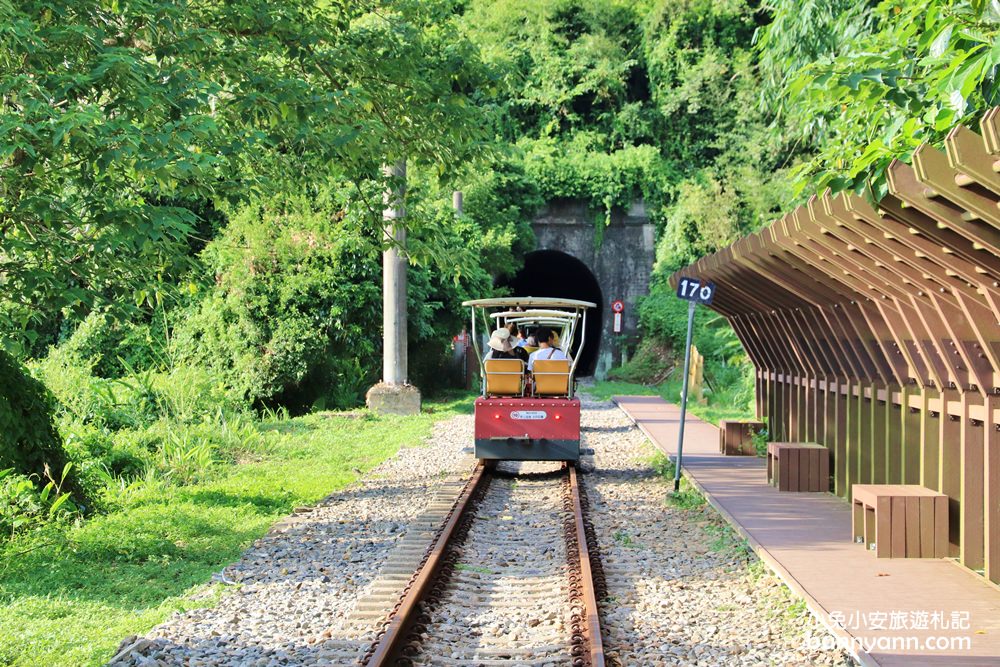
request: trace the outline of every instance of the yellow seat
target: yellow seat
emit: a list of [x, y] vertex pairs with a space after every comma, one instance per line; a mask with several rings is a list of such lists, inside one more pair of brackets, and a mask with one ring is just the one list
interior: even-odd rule
[[536, 395], [556, 396], [569, 394], [570, 361], [565, 359], [549, 360], [535, 359], [533, 366], [534, 390]]
[[518, 359], [489, 359], [484, 362], [486, 374], [486, 394], [497, 396], [518, 396], [523, 394], [524, 378], [524, 362]]
[[523, 348], [529, 355], [539, 349], [537, 346], [530, 346], [524, 345]]

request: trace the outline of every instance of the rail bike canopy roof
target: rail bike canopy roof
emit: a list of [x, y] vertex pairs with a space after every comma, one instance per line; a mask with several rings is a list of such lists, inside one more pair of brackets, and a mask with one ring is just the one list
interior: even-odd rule
[[533, 309], [522, 311], [503, 311], [492, 313], [491, 317], [498, 319], [502, 318], [509, 321], [523, 321], [527, 322], [538, 321], [542, 319], [566, 321], [579, 317], [578, 313], [574, 311], [568, 311]]
[[[477, 333], [477, 312], [488, 329], [489, 321], [485, 314], [492, 309], [503, 309], [489, 314], [499, 323], [501, 319], [508, 323], [527, 323], [560, 327], [561, 333], [560, 338], [569, 349], [563, 350], [572, 358], [569, 377], [570, 397], [573, 393], [573, 382], [580, 357], [586, 341], [586, 323], [588, 310], [596, 307], [596, 303], [571, 299], [527, 296], [529, 297], [505, 297], [471, 300], [463, 302], [463, 306], [470, 307], [471, 315], [472, 344], [478, 359], [482, 375], [485, 379], [485, 370]], [[527, 308], [524, 310], [514, 310], [517, 308]], [[580, 335], [578, 340], [576, 335], [579, 330]], [[488, 335], [490, 331], [480, 332]], [[483, 390], [485, 396], [485, 380]]]
[[462, 306], [481, 308], [502, 308], [531, 307], [552, 309], [565, 308], [581, 309], [596, 308], [596, 303], [570, 299], [546, 297], [528, 297], [503, 297], [471, 300], [463, 302]]

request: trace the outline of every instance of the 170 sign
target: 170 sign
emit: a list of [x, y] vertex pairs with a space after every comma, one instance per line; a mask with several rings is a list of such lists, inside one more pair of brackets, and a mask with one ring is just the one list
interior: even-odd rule
[[714, 296], [715, 288], [715, 284], [709, 281], [703, 281], [693, 278], [683, 277], [678, 281], [677, 292], [677, 296], [682, 299], [704, 304], [710, 304]]

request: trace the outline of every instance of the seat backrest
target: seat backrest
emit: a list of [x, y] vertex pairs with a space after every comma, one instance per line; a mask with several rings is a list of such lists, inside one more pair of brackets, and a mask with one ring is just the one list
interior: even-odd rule
[[533, 364], [534, 391], [536, 395], [569, 395], [569, 388], [570, 361], [566, 359], [550, 360], [536, 359]]
[[489, 359], [484, 362], [486, 374], [486, 393], [490, 395], [511, 396], [521, 395], [523, 391], [524, 367], [524, 362], [518, 359]]

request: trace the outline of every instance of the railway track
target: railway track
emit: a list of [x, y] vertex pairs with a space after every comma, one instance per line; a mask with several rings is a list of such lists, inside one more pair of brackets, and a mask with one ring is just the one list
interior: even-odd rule
[[597, 600], [603, 595], [603, 578], [593, 532], [586, 518], [587, 500], [580, 487], [576, 467], [558, 463], [504, 462], [495, 467], [479, 465], [441, 521], [430, 544], [360, 663], [367, 666], [398, 665], [546, 665], [604, 666]]

